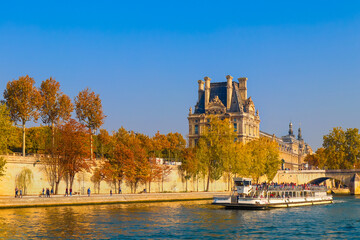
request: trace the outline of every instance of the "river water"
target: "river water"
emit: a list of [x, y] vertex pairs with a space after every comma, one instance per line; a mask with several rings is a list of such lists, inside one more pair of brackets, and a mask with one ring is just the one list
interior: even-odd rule
[[220, 207], [210, 205], [211, 201], [128, 204], [62, 207], [28, 208], [18, 209], [0, 209], [0, 238], [10, 239], [49, 238], [84, 239], [148, 239], [237, 239], [241, 238], [250, 239], [264, 238], [269, 239], [348, 239], [360, 238], [360, 199], [353, 196], [346, 197], [334, 197], [335, 204], [326, 205], [256, 211], [236, 210], [226, 210]]

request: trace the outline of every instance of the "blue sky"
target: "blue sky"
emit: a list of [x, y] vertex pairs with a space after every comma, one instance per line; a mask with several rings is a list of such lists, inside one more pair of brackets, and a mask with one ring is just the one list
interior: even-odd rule
[[7, 82], [27, 74], [34, 77], [38, 87], [42, 81], [51, 76], [61, 83], [62, 90], [72, 98], [86, 86], [100, 94], [107, 117], [103, 128], [115, 130], [122, 126], [128, 129], [152, 135], [158, 130], [163, 133], [180, 132], [185, 136], [188, 130], [187, 119], [188, 109], [197, 103], [197, 80], [209, 75], [213, 82], [225, 81], [225, 76], [229, 74], [235, 78], [248, 77], [248, 95], [252, 97], [261, 117], [260, 130], [280, 136], [287, 134], [288, 122], [292, 121], [296, 129], [301, 124], [304, 139], [315, 149], [322, 145], [322, 136], [338, 125], [344, 128], [359, 128], [360, 78], [360, 5], [359, 1], [228, 1], [224, 4], [217, 1], [73, 1], [9, 1], [0, 3], [0, 89], [2, 93]]

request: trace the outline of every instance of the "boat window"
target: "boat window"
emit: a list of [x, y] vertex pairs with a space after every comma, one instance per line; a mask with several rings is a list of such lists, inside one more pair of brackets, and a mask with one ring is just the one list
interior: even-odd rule
[[244, 185], [247, 186], [251, 185], [251, 181], [244, 181]]
[[238, 186], [244, 186], [244, 182], [240, 181], [235, 181], [235, 185]]

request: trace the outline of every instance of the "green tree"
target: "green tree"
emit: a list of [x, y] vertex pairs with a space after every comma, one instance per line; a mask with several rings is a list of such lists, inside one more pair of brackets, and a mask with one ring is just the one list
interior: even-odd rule
[[29, 153], [46, 153], [51, 141], [51, 129], [47, 126], [40, 126], [38, 127], [32, 127], [27, 129], [26, 136], [26, 143], [27, 149]]
[[103, 112], [101, 100], [99, 94], [96, 94], [88, 88], [80, 92], [75, 99], [75, 103], [76, 115], [80, 123], [82, 123], [89, 129], [90, 135], [90, 159], [94, 158], [93, 157], [93, 140], [92, 138], [94, 131], [101, 127], [103, 123], [105, 116]]
[[4, 99], [6, 100], [6, 104], [10, 111], [11, 120], [22, 125], [23, 132], [23, 136], [22, 153], [25, 157], [25, 133], [26, 131], [25, 124], [32, 119], [35, 121], [38, 119], [39, 115], [38, 111], [41, 105], [42, 101], [41, 95], [37, 89], [34, 85], [35, 84], [35, 80], [27, 75], [22, 77], [17, 80], [9, 81], [4, 92]]

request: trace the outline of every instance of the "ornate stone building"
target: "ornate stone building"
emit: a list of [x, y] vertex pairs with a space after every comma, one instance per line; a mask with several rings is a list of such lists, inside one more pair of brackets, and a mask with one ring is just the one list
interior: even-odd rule
[[246, 142], [261, 136], [272, 138], [278, 142], [280, 151], [280, 156], [283, 160], [283, 164], [282, 168], [295, 169], [299, 169], [304, 167], [304, 158], [306, 154], [312, 151], [309, 145], [304, 142], [301, 135], [301, 129], [299, 129], [299, 134], [297, 140], [293, 133], [292, 124], [290, 124], [289, 134], [280, 138], [260, 131], [259, 129], [260, 121], [259, 113], [256, 109], [251, 97], [247, 98], [247, 78], [238, 78], [238, 82], [233, 81], [233, 77], [229, 75], [225, 77], [228, 81], [211, 83], [211, 79], [205, 76], [204, 81], [198, 79], [198, 99], [194, 111], [191, 107], [188, 115], [189, 127], [189, 131], [188, 138], [190, 147], [194, 147], [207, 124], [209, 115], [216, 115], [223, 119], [228, 118], [233, 125], [234, 130], [237, 134], [237, 141]]
[[305, 169], [306, 167], [304, 160], [307, 154], [313, 154], [312, 148], [303, 140], [301, 132], [301, 128], [298, 129], [298, 136], [296, 137], [293, 132], [293, 126], [290, 122], [289, 127], [288, 135], [280, 137], [276, 137], [273, 133], [273, 135], [260, 131], [260, 137], [266, 137], [274, 139], [279, 144], [280, 156], [282, 163], [282, 170], [288, 169], [292, 170]]
[[214, 114], [218, 115], [221, 118], [229, 118], [237, 134], [237, 140], [245, 142], [259, 137], [259, 128], [260, 120], [258, 112], [255, 107], [251, 97], [247, 98], [247, 78], [238, 78], [238, 82], [233, 81], [233, 77], [229, 75], [226, 76], [227, 82], [222, 82], [210, 83], [211, 79], [207, 77], [204, 78], [205, 82], [201, 80], [198, 81], [198, 100], [194, 112], [190, 109], [188, 118], [189, 122], [189, 146], [194, 147], [196, 144], [197, 140], [202, 133], [208, 120], [207, 116]]

